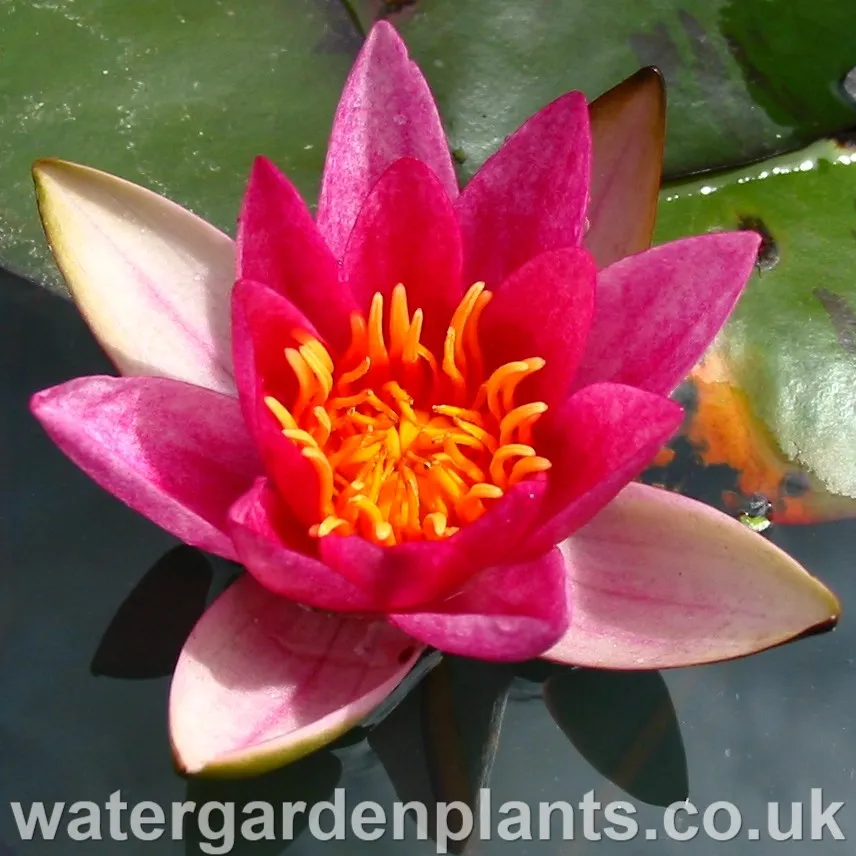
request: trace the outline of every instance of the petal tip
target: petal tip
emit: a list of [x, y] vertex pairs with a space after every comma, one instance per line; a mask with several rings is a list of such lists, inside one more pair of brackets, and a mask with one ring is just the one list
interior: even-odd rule
[[81, 166], [72, 162], [52, 157], [43, 157], [34, 161], [31, 167], [31, 171], [37, 182], [43, 177], [49, 175], [52, 171], [67, 169], [73, 169]]
[[366, 44], [371, 43], [381, 40], [388, 40], [399, 46], [405, 47], [405, 44], [394, 26], [388, 20], [380, 20], [373, 24], [366, 39]]
[[75, 162], [53, 157], [46, 157], [35, 160], [31, 167], [31, 172], [39, 198], [48, 190], [51, 183], [60, 183], [62, 179], [105, 178], [123, 181], [103, 171]]
[[666, 87], [666, 83], [665, 78], [659, 66], [651, 65], [639, 69], [636, 73], [627, 79], [628, 83], [633, 82], [634, 86], [649, 88], [651, 92], [659, 95], [665, 99]]
[[251, 167], [251, 177], [259, 173], [279, 174], [279, 170], [272, 160], [266, 156], [258, 153], [253, 159]]
[[825, 608], [828, 613], [826, 617], [822, 618], [815, 624], [801, 632], [797, 638], [828, 632], [836, 627], [839, 622], [843, 612], [840, 600], [828, 587], [815, 577], [811, 576], [813, 587], [818, 598], [819, 605]]

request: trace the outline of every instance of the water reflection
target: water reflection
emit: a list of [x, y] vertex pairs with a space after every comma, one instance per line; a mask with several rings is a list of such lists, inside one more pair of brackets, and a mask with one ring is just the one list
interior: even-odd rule
[[213, 576], [211, 565], [201, 552], [183, 545], [172, 549], [156, 562], [122, 603], [103, 635], [91, 663], [92, 674], [127, 679], [138, 679], [168, 676], [172, 674], [185, 640], [204, 611]]
[[635, 799], [654, 805], [666, 806], [687, 799], [689, 792], [687, 761], [674, 706], [663, 678], [656, 672], [611, 672], [581, 669], [549, 678], [544, 687], [544, 696], [551, 715], [584, 758], [599, 772]]
[[[663, 808], [646, 805], [683, 792], [682, 771], [696, 805], [731, 799], [749, 819], [764, 819], [767, 801], [806, 800], [811, 787], [822, 787], [828, 799], [856, 801], [856, 739], [852, 712], [856, 682], [856, 638], [847, 614], [837, 630], [743, 660], [652, 675], [601, 674], [535, 662], [511, 670], [450, 659], [442, 672], [425, 667], [421, 682], [398, 706], [303, 762], [260, 778], [225, 782], [181, 779], [172, 768], [166, 725], [167, 677], [178, 643], [201, 606], [207, 563], [94, 485], [57, 451], [28, 413], [26, 403], [31, 392], [77, 375], [111, 371], [73, 307], [9, 276], [0, 286], [5, 491], [0, 522], [5, 553], [0, 596], [0, 766], [0, 839], [15, 856], [67, 851], [66, 843], [21, 842], [8, 807], [10, 801], [94, 800], [102, 805], [116, 789], [128, 803], [151, 799], [164, 807], [185, 800], [323, 801], [337, 785], [344, 788], [349, 806], [372, 799], [389, 809], [396, 799], [427, 801], [463, 793], [471, 801], [480, 784], [489, 782], [494, 810], [506, 800], [578, 802], [591, 789], [602, 802], [634, 795], [640, 826], [659, 824]], [[807, 527], [772, 527], [766, 534], [832, 586], [846, 605], [856, 599], [856, 525], [842, 523]], [[414, 824], [408, 823], [408, 841], [316, 840], [304, 829], [295, 842], [241, 842], [244, 856], [339, 854], [343, 856], [416, 856], [436, 852], [432, 841], [416, 841]], [[201, 853], [198, 827], [189, 841], [88, 841], [86, 853], [173, 856]], [[467, 852], [484, 856], [569, 853], [570, 843], [559, 841], [470, 841]], [[619, 853], [706, 854], [719, 846], [701, 836], [693, 841], [630, 845], [604, 840], [598, 843]], [[850, 853], [850, 842], [795, 842], [791, 852]], [[225, 586], [234, 569], [215, 567], [207, 598]], [[753, 844], [752, 853], [784, 854], [790, 847], [762, 840]], [[839, 819], [849, 838], [856, 834], [856, 823], [846, 814]], [[151, 652], [134, 639], [147, 628]], [[154, 608], [162, 596], [165, 613]]]
[[[223, 809], [201, 824], [197, 815], [189, 823], [185, 839], [187, 856], [196, 856], [200, 851], [200, 842], [210, 844], [228, 832], [224, 827], [231, 825], [239, 828], [256, 817], [261, 821], [254, 827], [234, 836], [233, 856], [270, 856], [283, 852], [300, 838], [308, 823], [309, 812], [318, 802], [330, 800], [342, 774], [342, 762], [328, 750], [321, 750], [286, 767], [252, 779], [218, 780], [190, 779], [187, 786], [186, 799], [198, 806], [213, 802], [223, 805]], [[294, 813], [290, 829], [284, 829], [281, 807], [285, 803], [303, 803], [305, 810]], [[265, 838], [264, 807], [254, 803], [263, 803], [276, 807], [267, 824], [268, 830], [275, 829], [276, 839]]]

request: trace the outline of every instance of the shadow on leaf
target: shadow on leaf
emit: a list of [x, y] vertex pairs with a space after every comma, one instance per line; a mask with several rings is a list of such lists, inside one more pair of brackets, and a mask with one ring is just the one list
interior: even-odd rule
[[493, 766], [510, 686], [514, 674], [511, 667], [455, 657], [446, 657], [439, 667], [426, 678], [422, 698], [422, 730], [434, 791], [440, 801], [462, 800], [473, 806], [480, 788], [486, 787]]
[[[342, 763], [327, 750], [320, 750], [287, 766], [258, 777], [246, 779], [214, 779], [196, 778], [188, 781], [186, 800], [194, 803], [195, 813], [185, 821], [185, 853], [190, 856], [213, 852], [209, 847], [203, 849], [202, 844], [214, 845], [218, 852], [228, 852], [236, 856], [274, 856], [284, 851], [299, 837], [308, 824], [308, 815], [314, 805], [331, 797], [342, 775]], [[302, 802], [302, 810], [292, 813], [291, 829], [285, 827], [283, 805], [290, 804], [297, 809]], [[321, 814], [320, 822], [323, 828], [332, 825], [329, 811]], [[204, 817], [199, 810], [206, 803], [209, 807]], [[225, 845], [231, 841], [232, 846], [227, 850]]]
[[[444, 656], [442, 660], [381, 724], [370, 733], [368, 741], [384, 767], [401, 802], [416, 801], [428, 807], [426, 834], [436, 841], [437, 816], [430, 809], [439, 802], [464, 801], [475, 811], [480, 788], [487, 786], [496, 752], [501, 725], [513, 672], [504, 666]], [[461, 853], [468, 842], [450, 840], [447, 845], [452, 852]], [[452, 812], [448, 819], [449, 829], [455, 834], [456, 815]], [[415, 739], [421, 732], [422, 740]]]
[[443, 655], [437, 650], [430, 650], [423, 654], [411, 670], [389, 695], [358, 725], [352, 728], [328, 746], [330, 750], [347, 748], [365, 740], [410, 696], [418, 694], [419, 685], [427, 674], [438, 665]]
[[172, 673], [184, 643], [193, 627], [204, 611], [213, 574], [210, 564], [203, 554], [191, 547], [179, 546], [165, 554], [144, 576], [119, 608], [101, 639], [90, 665], [92, 675], [131, 679], [146, 679], [166, 676]]
[[578, 670], [577, 666], [571, 666], [541, 659], [536, 659], [515, 665], [513, 682], [509, 694], [509, 699], [515, 702], [530, 702], [534, 701], [543, 702], [543, 686], [548, 679]]
[[688, 797], [688, 777], [686, 756], [674, 707], [662, 676], [656, 672], [620, 672], [581, 669], [548, 679], [543, 688], [548, 711], [580, 753], [602, 774], [634, 798], [653, 805], [665, 806]]
[[439, 651], [430, 649], [421, 656], [411, 670], [386, 699], [362, 721], [361, 726], [366, 729], [374, 728], [390, 715], [421, 683], [426, 676], [440, 664], [443, 656]]
[[424, 684], [420, 684], [402, 700], [400, 704], [368, 734], [368, 744], [377, 756], [385, 770], [400, 802], [417, 801], [429, 807], [433, 797], [424, 744], [419, 739], [421, 724], [422, 695], [424, 691]]

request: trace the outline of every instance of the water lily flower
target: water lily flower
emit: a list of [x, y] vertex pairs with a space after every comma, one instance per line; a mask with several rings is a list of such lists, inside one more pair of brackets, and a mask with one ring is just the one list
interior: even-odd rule
[[[392, 27], [380, 23], [372, 31], [348, 79], [334, 123], [315, 217], [283, 174], [262, 157], [253, 164], [235, 242], [173, 202], [116, 177], [68, 162], [44, 160], [34, 168], [41, 215], [55, 256], [82, 314], [123, 376], [78, 378], [35, 394], [31, 409], [61, 450], [105, 489], [186, 543], [239, 562], [249, 570], [210, 607], [187, 641], [171, 686], [170, 731], [177, 762], [187, 772], [259, 771], [300, 756], [344, 732], [388, 696], [428, 646], [464, 656], [511, 661], [539, 657], [599, 668], [662, 668], [742, 656], [834, 622], [839, 608], [833, 595], [783, 552], [730, 518], [688, 499], [631, 482], [682, 421], [682, 409], [668, 397], [709, 345], [741, 293], [755, 262], [759, 237], [749, 232], [709, 234], [649, 249], [662, 137], [641, 134], [652, 155], [641, 165], [623, 142], [663, 117], [650, 72], [592, 112], [581, 93], [565, 94], [531, 117], [460, 191], [441, 123], [427, 84]], [[609, 125], [627, 124], [626, 134], [606, 134]], [[639, 109], [638, 88], [655, 109]]]

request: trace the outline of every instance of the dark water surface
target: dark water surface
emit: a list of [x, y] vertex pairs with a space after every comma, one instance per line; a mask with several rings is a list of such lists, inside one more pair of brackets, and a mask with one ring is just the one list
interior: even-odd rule
[[[362, 731], [288, 769], [252, 781], [188, 782], [173, 772], [165, 729], [169, 671], [185, 633], [205, 602], [224, 586], [233, 570], [190, 551], [103, 492], [61, 455], [27, 412], [27, 400], [34, 391], [75, 376], [112, 371], [72, 305], [6, 273], [0, 288], [3, 403], [0, 632], [0, 854], [189, 854], [226, 851], [199, 848], [200, 833], [191, 827], [185, 840], [112, 840], [105, 816], [103, 840], [71, 841], [61, 825], [56, 841], [21, 841], [9, 803], [91, 800], [103, 805], [115, 790], [130, 804], [150, 799], [167, 809], [172, 801], [319, 801], [342, 786], [349, 807], [361, 800], [432, 799], [424, 745], [425, 683], [372, 732]], [[838, 630], [737, 662], [651, 675], [566, 672], [543, 683], [544, 673], [514, 677], [491, 780], [493, 809], [510, 800], [530, 803], [537, 822], [537, 802], [564, 800], [576, 805], [592, 789], [600, 802], [630, 798], [612, 779], [631, 789], [641, 832], [631, 841], [583, 841], [582, 814], [577, 815], [577, 841], [561, 841], [558, 824], [552, 840], [470, 840], [468, 854], [586, 854], [594, 844], [617, 854], [851, 853], [852, 841], [811, 840], [810, 792], [822, 787], [824, 803], [845, 801], [835, 817], [846, 837], [856, 840], [856, 648], [853, 627], [846, 614]], [[801, 528], [773, 528], [771, 537], [835, 589], [846, 606], [856, 599], [856, 526], [848, 522]], [[685, 796], [687, 780], [690, 800], [701, 810], [718, 800], [730, 801], [743, 813], [744, 829], [735, 840], [717, 843], [701, 832], [691, 841], [645, 840], [644, 829], [662, 827], [663, 804]], [[485, 724], [484, 686], [503, 684], [506, 674], [458, 662], [450, 669], [464, 743]], [[429, 854], [437, 850], [433, 841], [417, 841], [412, 823], [406, 841], [315, 840], [299, 823], [289, 854]], [[767, 802], [781, 802], [784, 828], [789, 827], [790, 802], [804, 803], [803, 841], [774, 842], [766, 833]], [[272, 856], [287, 848], [283, 841], [236, 842], [231, 852], [248, 856]], [[442, 727], [426, 730], [440, 756], [446, 752]], [[557, 725], [541, 698], [545, 692], [573, 743]], [[747, 841], [747, 828], [760, 828], [759, 841]], [[727, 828], [727, 814], [719, 814], [719, 829]]]

